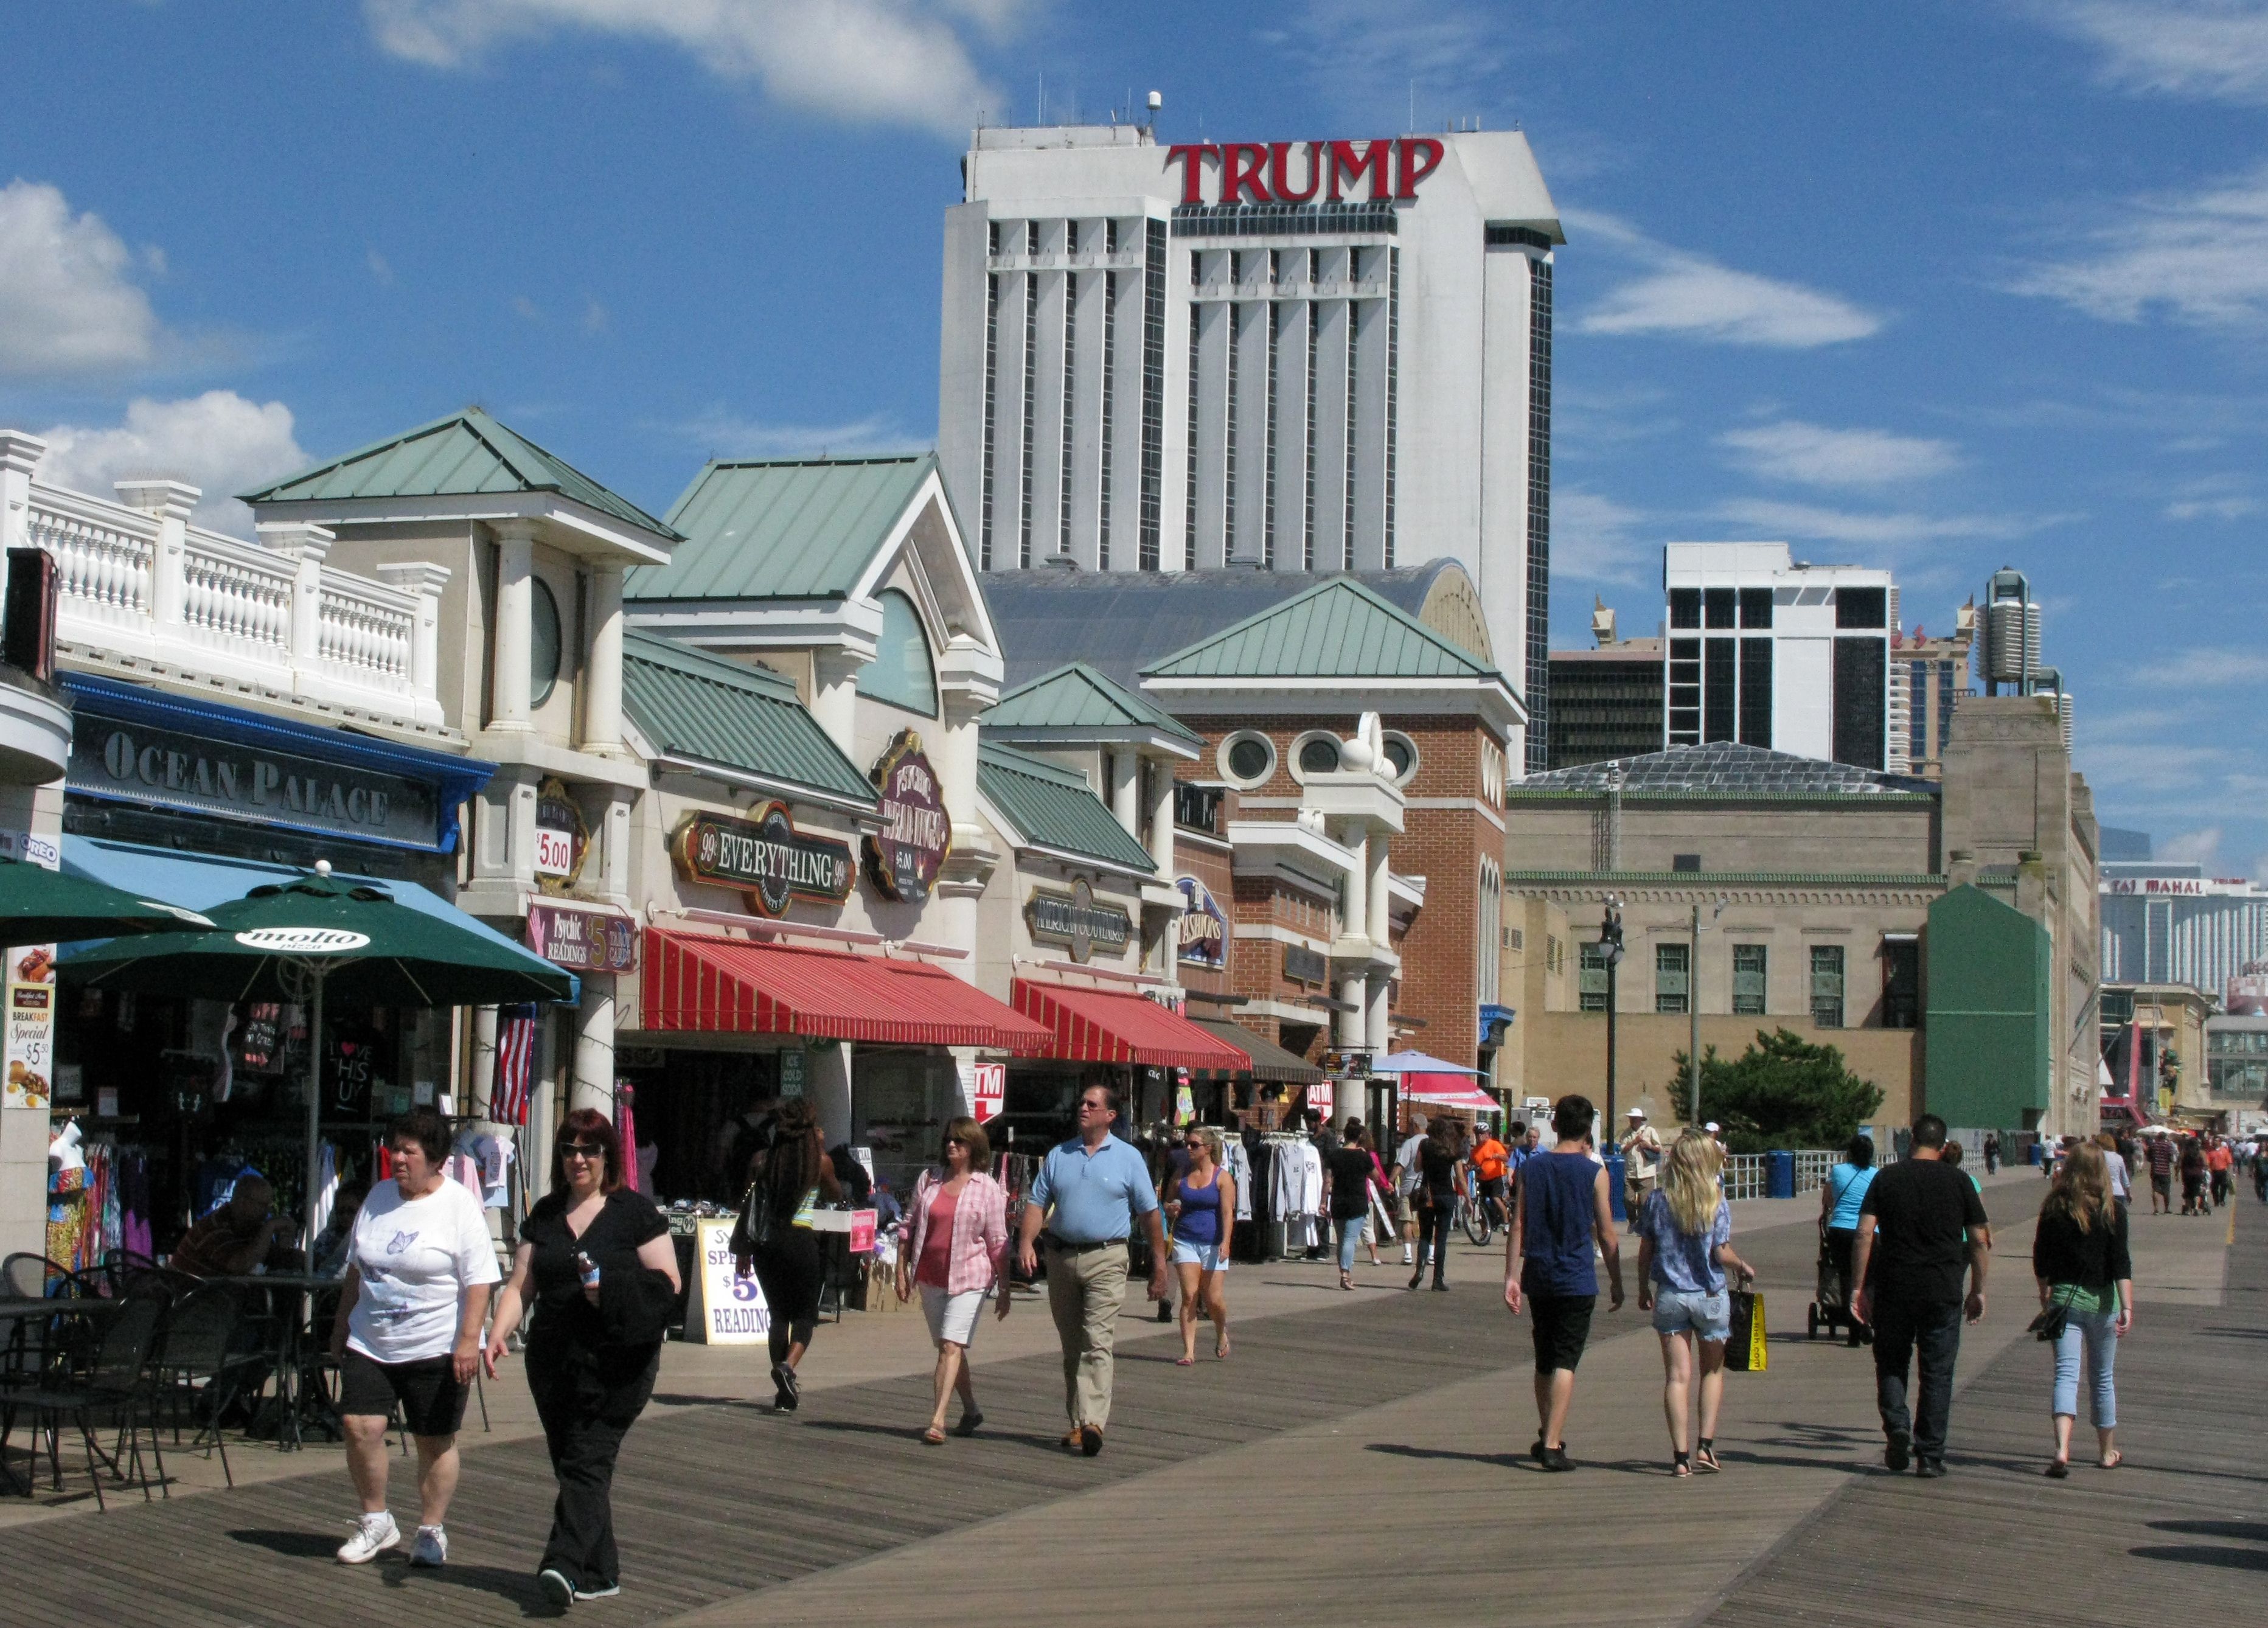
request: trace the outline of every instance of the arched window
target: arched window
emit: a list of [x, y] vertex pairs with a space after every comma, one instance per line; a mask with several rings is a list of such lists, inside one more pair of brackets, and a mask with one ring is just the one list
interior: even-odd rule
[[886, 590], [878, 595], [884, 616], [875, 658], [862, 668], [855, 686], [858, 694], [932, 718], [938, 716], [937, 688], [926, 632], [915, 605], [908, 596], [897, 590]]

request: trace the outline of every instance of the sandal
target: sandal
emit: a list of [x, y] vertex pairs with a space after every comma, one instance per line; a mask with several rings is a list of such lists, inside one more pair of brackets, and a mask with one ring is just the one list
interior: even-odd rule
[[2104, 1470], [2115, 1470], [2123, 1463], [2123, 1451], [2114, 1448], [2109, 1458], [2099, 1461], [2099, 1467]]
[[1671, 1475], [1675, 1477], [1690, 1477], [1693, 1473], [1690, 1453], [1681, 1450], [1674, 1450]]
[[2054, 1459], [2046, 1466], [2044, 1473], [2048, 1478], [2061, 1479], [2067, 1478], [2070, 1472], [2068, 1462], [2064, 1459]]
[[952, 1433], [965, 1438], [972, 1436], [984, 1423], [984, 1416], [981, 1411], [973, 1410], [963, 1413], [954, 1427]]
[[1194, 1366], [1195, 1359], [1191, 1356], [1184, 1355], [1174, 1359], [1174, 1366], [1185, 1367]]
[[1722, 1469], [1713, 1449], [1713, 1439], [1704, 1438], [1697, 1441], [1694, 1459], [1697, 1470], [1705, 1473], [1717, 1473]]
[[1227, 1359], [1231, 1353], [1231, 1343], [1225, 1335], [1216, 1344], [1216, 1359]]
[[920, 1438], [924, 1444], [933, 1447], [945, 1445], [946, 1439], [946, 1432], [940, 1427], [933, 1425], [923, 1430]]

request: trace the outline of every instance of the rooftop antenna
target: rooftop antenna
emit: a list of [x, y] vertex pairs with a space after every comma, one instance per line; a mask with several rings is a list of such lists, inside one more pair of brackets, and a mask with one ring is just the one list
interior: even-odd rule
[[1157, 116], [1163, 105], [1162, 92], [1153, 89], [1146, 93], [1147, 122], [1143, 128], [1147, 131], [1153, 130]]
[[1045, 110], [1044, 70], [1040, 70], [1038, 77], [1037, 110], [1035, 122], [1041, 125], [1045, 125]]

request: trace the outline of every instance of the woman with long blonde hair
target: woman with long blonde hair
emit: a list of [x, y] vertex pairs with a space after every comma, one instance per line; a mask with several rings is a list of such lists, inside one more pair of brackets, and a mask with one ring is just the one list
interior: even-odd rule
[[[1664, 1407], [1673, 1448], [1672, 1475], [1682, 1477], [1720, 1469], [1713, 1447], [1723, 1391], [1724, 1355], [1731, 1315], [1727, 1268], [1750, 1280], [1755, 1272], [1731, 1248], [1731, 1215], [1721, 1190], [1722, 1152], [1707, 1133], [1688, 1128], [1672, 1145], [1665, 1158], [1660, 1185], [1647, 1196], [1639, 1217], [1639, 1309], [1650, 1311], [1661, 1346], [1665, 1371]], [[1693, 1418], [1697, 1367], [1698, 1433], [1696, 1440]]]
[[1218, 1127], [1197, 1125], [1189, 1131], [1189, 1165], [1168, 1182], [1162, 1204], [1173, 1224], [1171, 1257], [1182, 1287], [1180, 1324], [1183, 1350], [1175, 1365], [1185, 1366], [1194, 1364], [1196, 1333], [1200, 1310], [1214, 1322], [1217, 1359], [1226, 1359], [1231, 1350], [1223, 1279], [1229, 1265], [1231, 1241], [1236, 1211], [1236, 1179], [1223, 1166], [1224, 1142]]
[[2055, 1360], [2051, 1407], [2055, 1448], [2046, 1475], [2059, 1479], [2069, 1476], [2070, 1440], [2076, 1419], [2081, 1358], [2085, 1359], [2101, 1468], [2116, 1469], [2124, 1457], [2115, 1447], [2116, 1406], [2114, 1368], [2118, 1341], [2133, 1327], [2133, 1301], [2126, 1208], [2117, 1202], [2104, 1155], [2095, 1144], [2083, 1141], [2071, 1151], [2043, 1207], [2036, 1233], [2032, 1263], [2041, 1305], [2041, 1332], [2052, 1334]]

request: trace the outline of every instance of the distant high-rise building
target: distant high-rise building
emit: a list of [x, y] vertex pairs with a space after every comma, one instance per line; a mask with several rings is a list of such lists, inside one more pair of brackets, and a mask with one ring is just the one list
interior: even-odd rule
[[1523, 693], [1528, 732], [1514, 747], [1528, 770], [1543, 769], [1547, 741], [1552, 277], [1561, 225], [1524, 136], [1508, 130], [1357, 140], [1159, 144], [1147, 126], [1115, 125], [977, 129], [962, 163], [963, 201], [946, 211], [939, 445], [940, 468], [982, 568], [1168, 571], [1241, 566], [1280, 572], [1373, 571], [1454, 557], [1476, 585], [1496, 660]]
[[1592, 629], [1599, 645], [1592, 650], [1551, 652], [1550, 659], [1552, 708], [1548, 727], [1548, 766], [1551, 770], [1659, 750], [1664, 700], [1661, 640], [1658, 637], [1618, 639], [1614, 611], [1595, 601]]
[[2105, 861], [2100, 867], [2102, 977], [2107, 983], [2185, 983], [2221, 999], [2254, 964], [2268, 958], [2268, 888], [2245, 878], [2213, 878], [2196, 862]]
[[1893, 629], [1889, 652], [1891, 681], [1889, 770], [1933, 778], [1941, 777], [1943, 749], [1956, 699], [1974, 692], [1968, 681], [1975, 625], [1974, 606], [1970, 604], [1958, 609], [1954, 633], [1948, 637], [1930, 637], [1918, 626], [1910, 635]]

